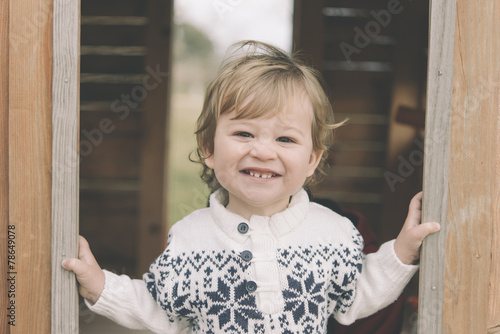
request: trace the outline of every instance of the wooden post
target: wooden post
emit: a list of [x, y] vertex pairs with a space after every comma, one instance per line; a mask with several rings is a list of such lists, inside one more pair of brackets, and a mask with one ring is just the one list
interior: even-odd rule
[[[423, 221], [438, 220], [442, 225], [442, 232], [425, 240], [421, 260], [419, 315], [419, 333], [500, 333], [500, 306], [498, 301], [500, 262], [498, 254], [499, 239], [500, 177], [500, 56], [500, 22], [500, 5], [497, 1], [479, 0], [457, 0], [455, 11], [451, 1], [433, 1], [431, 7], [431, 21], [428, 99], [428, 122], [426, 126], [426, 160], [424, 168], [424, 206]], [[454, 42], [452, 113], [446, 104], [441, 108], [432, 107], [449, 100], [449, 95], [439, 95], [437, 89], [449, 89], [449, 65], [442, 71], [441, 64], [450, 64], [448, 60], [443, 63], [440, 59], [449, 59], [450, 42]], [[436, 69], [444, 82], [436, 86], [440, 79], [436, 79]], [[450, 33], [452, 23], [455, 28], [455, 35]]]
[[[9, 13], [9, 1], [1, 1], [0, 4], [0, 97], [0, 248], [0, 270], [3, 274], [8, 272], [8, 227], [9, 223], [8, 170], [8, 89], [9, 51], [8, 35]], [[4, 329], [4, 333], [10, 333], [8, 322], [9, 292], [9, 285], [7, 279], [0, 279], [0, 310], [0, 329]]]
[[446, 253], [445, 290], [443, 313], [443, 333], [490, 333], [499, 332], [499, 318], [492, 319], [493, 313], [489, 306], [494, 307], [498, 302], [499, 296], [492, 293], [499, 290], [500, 281], [498, 277], [490, 279], [490, 274], [498, 263], [494, 264], [491, 259], [497, 259], [498, 248], [493, 247], [493, 241], [499, 238], [492, 233], [499, 221], [495, 221], [495, 214], [498, 210], [497, 192], [499, 179], [496, 179], [499, 157], [495, 148], [498, 129], [499, 92], [500, 84], [500, 24], [498, 20], [500, 16], [500, 5], [499, 1], [477, 0], [457, 0], [457, 17], [456, 24], [452, 114], [451, 119], [449, 187]]
[[54, 0], [53, 29], [53, 44], [52, 119], [53, 128], [52, 139], [52, 242], [52, 319], [51, 326], [53, 334], [66, 333], [78, 333], [78, 294], [75, 278], [73, 274], [62, 269], [61, 264], [62, 259], [70, 257], [78, 257], [79, 170], [79, 95], [80, 5], [80, 0]]
[[455, 0], [443, 0], [441, 1], [431, 1], [430, 14], [429, 49], [425, 141], [424, 177], [423, 186], [424, 195], [423, 200], [423, 221], [438, 221], [441, 225], [441, 232], [427, 237], [424, 241], [421, 258], [419, 297], [419, 310], [418, 329], [421, 334], [441, 333], [444, 289], [445, 250], [447, 222], [448, 174], [450, 120], [452, 101], [452, 92], [454, 33], [456, 6]]
[[8, 187], [8, 223], [15, 234], [15, 257], [9, 270], [13, 278], [15, 293], [8, 302], [15, 304], [15, 326], [9, 327], [11, 333], [50, 333], [51, 293], [51, 201], [52, 143], [52, 10], [53, 0], [9, 0], [8, 58], [9, 62], [8, 75], [8, 185], [2, 177], [2, 188]]

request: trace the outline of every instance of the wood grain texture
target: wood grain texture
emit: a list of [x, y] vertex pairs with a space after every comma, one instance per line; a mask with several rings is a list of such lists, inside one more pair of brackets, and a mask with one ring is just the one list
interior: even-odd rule
[[442, 314], [443, 308], [446, 232], [448, 184], [449, 145], [450, 120], [452, 101], [454, 34], [456, 7], [455, 0], [431, 1], [430, 12], [430, 29], [426, 115], [424, 176], [423, 187], [423, 221], [435, 221], [441, 223], [441, 232], [427, 237], [424, 241], [421, 256], [421, 266], [419, 284], [419, 307], [418, 330], [421, 334], [442, 333]]
[[499, 49], [499, 25], [498, 21], [500, 5], [497, 1], [477, 0], [458, 0], [457, 5], [452, 116], [451, 117], [449, 186], [447, 233], [445, 284], [445, 294], [443, 312], [443, 333], [487, 333], [490, 320], [490, 297], [498, 300], [498, 296], [490, 293], [498, 288], [499, 281], [497, 276], [490, 288], [492, 266], [492, 255], [499, 250], [493, 247], [495, 217], [494, 212], [499, 209], [494, 205], [495, 193], [495, 171], [497, 159], [496, 138], [498, 114], [498, 101], [496, 85], [500, 82]]
[[[8, 226], [9, 222], [8, 177], [8, 83], [9, 78], [8, 74], [9, 60], [8, 32], [9, 12], [9, 1], [2, 1], [0, 4], [0, 51], [0, 90], [0, 271], [4, 273], [8, 272]], [[8, 290], [8, 280], [0, 279], [0, 329], [3, 329], [3, 333], [10, 334], [10, 327], [8, 324], [8, 308], [10, 300]]]
[[52, 74], [52, 0], [9, 0], [9, 118], [8, 122], [9, 140], [9, 224], [14, 225], [16, 230], [16, 326], [11, 328], [11, 333], [38, 333], [45, 334], [50, 332], [51, 258], [51, 218], [52, 116], [51, 96]]
[[52, 307], [51, 330], [52, 334], [65, 333], [78, 333], [78, 292], [74, 274], [62, 269], [61, 264], [62, 259], [70, 257], [78, 257], [78, 246], [79, 168], [79, 88], [80, 6], [79, 0], [70, 1], [64, 0], [54, 0], [53, 25], [53, 48], [52, 117], [53, 130], [52, 145], [52, 249]]

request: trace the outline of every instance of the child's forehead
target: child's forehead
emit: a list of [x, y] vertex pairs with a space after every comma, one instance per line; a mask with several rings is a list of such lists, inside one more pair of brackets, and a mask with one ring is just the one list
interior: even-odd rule
[[285, 119], [291, 116], [300, 113], [312, 114], [312, 105], [311, 100], [308, 95], [304, 90], [296, 90], [294, 94], [290, 94], [278, 96], [264, 96], [257, 94], [253, 94], [245, 99], [242, 103], [234, 106], [229, 110], [233, 115], [233, 119], [247, 119], [262, 118], [266, 119], [277, 118]]

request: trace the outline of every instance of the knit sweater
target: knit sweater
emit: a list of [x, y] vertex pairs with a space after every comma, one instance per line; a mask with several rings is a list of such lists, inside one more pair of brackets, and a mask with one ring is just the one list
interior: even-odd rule
[[292, 199], [287, 209], [270, 217], [253, 216], [248, 220], [227, 210], [220, 202], [220, 191], [211, 195], [209, 208], [197, 210], [175, 224], [170, 230], [167, 248], [152, 264], [142, 280], [132, 280], [126, 276], [118, 276], [106, 271], [105, 287], [100, 297], [91, 309], [129, 328], [148, 329], [156, 333], [177, 333], [185, 329], [194, 333], [326, 333], [327, 319], [332, 314], [340, 323], [348, 324], [367, 316], [388, 305], [396, 299], [417, 269], [417, 266], [403, 264], [395, 254], [392, 241], [385, 243], [378, 252], [367, 255], [362, 254], [363, 242], [358, 232], [349, 220], [318, 204], [310, 202], [306, 192], [301, 189]]

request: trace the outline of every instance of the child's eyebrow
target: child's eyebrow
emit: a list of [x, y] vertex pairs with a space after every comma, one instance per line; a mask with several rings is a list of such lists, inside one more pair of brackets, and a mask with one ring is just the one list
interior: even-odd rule
[[[280, 121], [276, 123], [280, 125], [278, 126], [274, 126], [277, 128], [281, 131], [292, 131], [296, 132], [300, 135], [302, 136], [306, 136], [306, 134], [303, 130], [292, 125], [287, 124], [285, 121]], [[231, 123], [235, 125], [244, 125], [248, 126], [259, 127], [259, 125], [255, 124], [254, 119], [250, 118], [230, 118]]]

